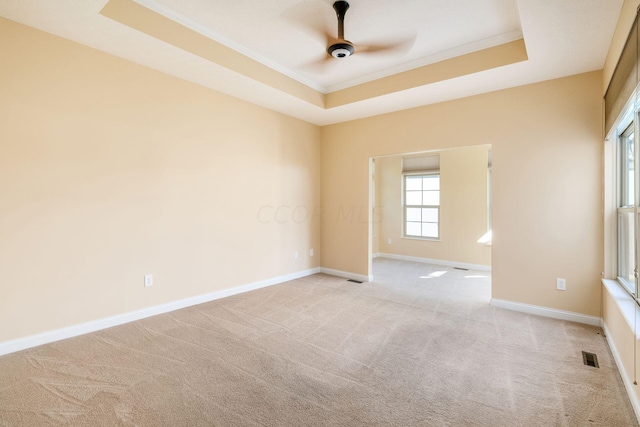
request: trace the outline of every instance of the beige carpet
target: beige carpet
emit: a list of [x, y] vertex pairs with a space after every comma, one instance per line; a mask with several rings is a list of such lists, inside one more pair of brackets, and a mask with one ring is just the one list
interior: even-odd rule
[[[635, 418], [606, 342], [598, 328], [517, 313], [489, 307], [490, 282], [485, 273], [381, 259], [375, 261], [376, 282], [357, 284], [327, 275], [317, 275], [21, 352], [0, 358], [0, 425], [5, 426], [519, 426], [637, 426]], [[597, 353], [600, 369], [583, 365], [581, 350]]]

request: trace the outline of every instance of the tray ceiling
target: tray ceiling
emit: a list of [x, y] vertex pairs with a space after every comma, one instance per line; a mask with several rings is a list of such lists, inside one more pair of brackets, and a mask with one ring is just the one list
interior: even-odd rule
[[7, 0], [0, 3], [0, 16], [22, 23], [260, 105], [321, 125], [329, 124], [600, 69], [604, 63], [623, 0], [405, 0], [398, 2], [383, 0], [352, 0], [345, 21], [345, 38], [356, 44], [398, 44], [398, 51], [368, 55], [360, 51], [346, 59], [326, 59], [326, 33], [335, 37], [338, 22], [330, 0], [114, 0]]

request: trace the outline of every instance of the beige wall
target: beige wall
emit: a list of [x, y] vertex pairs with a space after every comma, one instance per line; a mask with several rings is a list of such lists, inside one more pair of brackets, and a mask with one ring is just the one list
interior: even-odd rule
[[[376, 158], [376, 170], [380, 180], [380, 196], [377, 202], [380, 213], [380, 241], [378, 252], [383, 253], [487, 266], [491, 264], [491, 247], [477, 242], [488, 230], [487, 176], [488, 146], [475, 146], [439, 151], [441, 187], [440, 226], [440, 241], [403, 238], [402, 177], [402, 155]], [[389, 237], [392, 243], [388, 244]]]
[[[312, 216], [320, 201], [320, 128], [273, 112], [6, 20], [0, 21], [0, 215], [0, 342], [189, 297], [271, 278], [319, 266], [320, 221]], [[154, 274], [154, 286], [143, 288], [143, 274]], [[309, 248], [316, 249], [316, 257], [309, 258]], [[293, 259], [297, 249], [301, 257]]]
[[[608, 292], [607, 288], [603, 286], [603, 311], [602, 315], [606, 329], [608, 340], [613, 343], [618, 359], [620, 373], [629, 385], [634, 383], [634, 368], [638, 363], [638, 358], [634, 361], [635, 350], [634, 347], [637, 343], [634, 332], [627, 321], [625, 319], [615, 298]], [[640, 387], [635, 383], [632, 390], [635, 396], [636, 402], [640, 394]], [[634, 304], [630, 301], [625, 304]]]
[[[322, 128], [322, 203], [324, 212], [322, 229], [323, 267], [368, 275], [368, 239], [367, 190], [369, 157], [477, 145], [493, 145], [493, 212], [492, 281], [494, 298], [525, 303], [597, 316], [600, 312], [600, 273], [603, 267], [601, 158], [602, 144], [602, 72], [584, 74], [326, 127]], [[556, 291], [557, 277], [567, 278], [567, 291]]]

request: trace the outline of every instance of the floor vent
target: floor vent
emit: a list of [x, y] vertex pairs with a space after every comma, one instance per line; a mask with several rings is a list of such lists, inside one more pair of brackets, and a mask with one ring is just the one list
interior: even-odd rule
[[454, 269], [459, 270], [465, 271], [469, 271], [469, 269], [465, 268], [458, 267], [454, 267]]
[[349, 282], [361, 284], [363, 282], [359, 281], [352, 279], [348, 279], [347, 281]]
[[585, 365], [591, 366], [597, 368], [599, 368], [598, 360], [597, 359], [597, 355], [593, 353], [589, 353], [584, 351], [582, 351], [583, 361]]

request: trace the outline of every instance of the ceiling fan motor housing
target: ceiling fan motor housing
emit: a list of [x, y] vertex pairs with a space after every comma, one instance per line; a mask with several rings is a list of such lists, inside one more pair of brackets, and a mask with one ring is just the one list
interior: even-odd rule
[[331, 45], [327, 50], [329, 54], [336, 58], [343, 58], [351, 56], [355, 51], [354, 46], [350, 43], [344, 40], [344, 42]]

